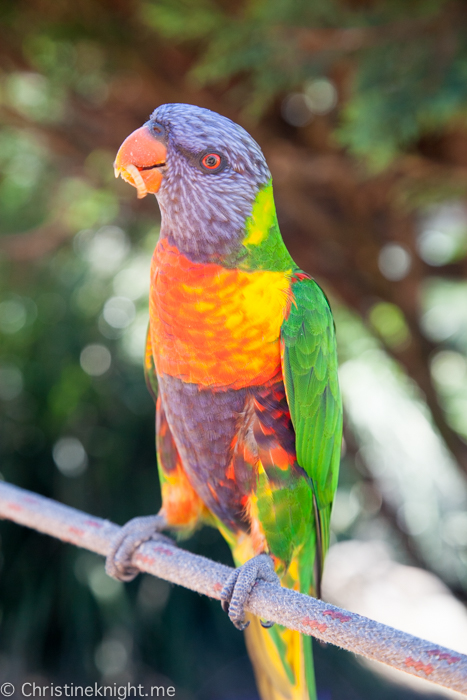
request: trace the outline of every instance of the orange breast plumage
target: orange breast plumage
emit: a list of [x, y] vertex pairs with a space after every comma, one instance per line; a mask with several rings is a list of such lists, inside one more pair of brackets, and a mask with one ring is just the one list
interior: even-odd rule
[[203, 264], [190, 261], [164, 239], [158, 243], [154, 254], [151, 275], [150, 314], [150, 331], [155, 365], [158, 372], [179, 378], [183, 381], [214, 388], [236, 388], [264, 384], [280, 371], [280, 330], [288, 303], [291, 273], [264, 271], [248, 272], [236, 269], [230, 270], [214, 263]]

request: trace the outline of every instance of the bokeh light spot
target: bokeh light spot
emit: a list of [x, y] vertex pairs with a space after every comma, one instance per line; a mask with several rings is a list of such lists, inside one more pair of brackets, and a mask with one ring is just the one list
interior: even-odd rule
[[308, 105], [305, 95], [298, 93], [294, 93], [287, 96], [283, 101], [281, 111], [285, 121], [292, 126], [297, 127], [304, 127], [313, 119], [313, 114]]
[[123, 329], [128, 327], [135, 317], [136, 311], [134, 303], [126, 297], [119, 297], [121, 296], [108, 299], [104, 306], [103, 313], [104, 320], [112, 327], [118, 329]]
[[104, 345], [98, 344], [90, 344], [83, 349], [80, 355], [80, 363], [83, 370], [88, 374], [92, 376], [101, 376], [110, 368], [112, 359], [110, 351]]
[[451, 262], [465, 254], [467, 247], [467, 208], [463, 201], [452, 201], [441, 204], [435, 204], [428, 207], [421, 221], [421, 229], [417, 243], [420, 256], [427, 264], [434, 266], [440, 266]]
[[444, 350], [435, 354], [432, 359], [430, 367], [433, 378], [443, 388], [451, 390], [456, 390], [465, 379], [467, 372], [467, 364], [466, 359], [459, 353], [454, 351]]
[[122, 347], [126, 357], [132, 362], [140, 366], [144, 358], [149, 319], [147, 310], [139, 313], [122, 340]]
[[23, 377], [21, 371], [15, 366], [11, 364], [5, 364], [0, 366], [0, 399], [4, 401], [10, 401], [16, 398], [21, 394], [23, 387]]
[[116, 226], [104, 226], [95, 233], [86, 229], [77, 234], [75, 249], [82, 254], [96, 272], [106, 275], [116, 271], [120, 266], [130, 252], [130, 243], [127, 236], [123, 230]]
[[90, 568], [87, 574], [88, 585], [97, 599], [103, 602], [114, 602], [122, 593], [123, 584], [107, 575], [101, 562], [100, 562]]
[[369, 318], [370, 322], [375, 329], [388, 344], [393, 347], [401, 346], [409, 341], [410, 335], [403, 313], [396, 305], [383, 302], [379, 302], [372, 307], [369, 314]]
[[150, 275], [150, 270], [151, 258], [140, 256], [131, 262], [129, 266], [118, 272], [113, 281], [113, 290], [117, 296], [126, 297], [133, 301], [149, 293]]
[[48, 100], [48, 92], [49, 84], [47, 78], [37, 73], [29, 72], [16, 72], [11, 75], [7, 81], [6, 87], [6, 91], [9, 102], [21, 111], [29, 115], [31, 111], [38, 110], [41, 112], [46, 108]]
[[324, 115], [331, 111], [337, 104], [337, 92], [333, 83], [329, 80], [325, 78], [322, 78], [310, 81], [305, 85], [304, 92], [305, 100], [308, 107], [311, 112], [318, 115]]
[[430, 229], [423, 232], [418, 239], [418, 248], [420, 256], [424, 262], [432, 266], [440, 266], [448, 263], [455, 252], [456, 248], [456, 241], [444, 231]]
[[97, 668], [105, 676], [112, 676], [122, 672], [128, 664], [128, 652], [123, 642], [117, 639], [106, 639], [96, 649], [94, 660]]
[[403, 247], [397, 244], [387, 244], [380, 250], [378, 261], [378, 265], [381, 272], [386, 279], [393, 281], [399, 281], [406, 277], [411, 268], [411, 257], [409, 252]]
[[357, 517], [360, 511], [360, 504], [355, 492], [346, 490], [341, 488], [336, 492], [331, 519], [331, 528], [334, 532], [339, 533], [345, 532], [353, 523]]
[[152, 613], [160, 611], [166, 606], [171, 592], [171, 587], [169, 583], [163, 580], [149, 576], [145, 576], [142, 581], [138, 593], [137, 604], [145, 613]]
[[25, 305], [19, 300], [14, 299], [10, 300], [7, 300], [0, 303], [0, 330], [6, 334], [13, 334], [19, 331], [25, 326], [27, 319], [27, 311]]
[[459, 319], [454, 309], [449, 309], [443, 304], [437, 304], [424, 313], [420, 322], [421, 328], [426, 337], [436, 342], [444, 341], [456, 333], [459, 328]]
[[52, 452], [54, 461], [57, 467], [62, 474], [68, 477], [77, 477], [84, 473], [88, 464], [88, 460], [86, 452], [81, 442], [76, 437], [63, 437], [56, 442]]

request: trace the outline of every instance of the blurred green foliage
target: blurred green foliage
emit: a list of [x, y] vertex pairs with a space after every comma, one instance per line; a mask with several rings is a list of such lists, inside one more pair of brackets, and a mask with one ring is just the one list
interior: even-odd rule
[[[382, 167], [388, 164], [400, 150], [406, 148], [424, 133], [441, 128], [454, 117], [464, 117], [467, 94], [467, 40], [456, 9], [447, 15], [449, 37], [434, 43], [430, 30], [447, 4], [446, 0], [421, 1], [409, 3], [383, 2], [349, 4], [337, 1], [288, 3], [283, 0], [248, 0], [240, 9], [225, 8], [215, 0], [193, 3], [182, 0], [163, 2], [149, 0], [142, 6], [143, 18], [170, 39], [202, 45], [202, 55], [190, 75], [202, 84], [224, 81], [242, 72], [247, 76], [240, 91], [238, 85], [233, 86], [233, 100], [243, 99], [246, 111], [257, 116], [283, 91], [300, 88], [306, 80], [326, 73], [346, 46], [331, 34], [321, 53], [306, 51], [306, 29], [361, 30], [361, 46], [354, 49], [360, 53], [352, 81], [352, 92], [342, 113], [337, 135], [341, 143], [358, 156], [364, 156], [373, 166]], [[413, 40], [398, 42], [399, 34], [408, 35]], [[295, 41], [290, 39], [294, 30], [302, 30]], [[387, 25], [387, 32], [378, 34], [378, 27]]]

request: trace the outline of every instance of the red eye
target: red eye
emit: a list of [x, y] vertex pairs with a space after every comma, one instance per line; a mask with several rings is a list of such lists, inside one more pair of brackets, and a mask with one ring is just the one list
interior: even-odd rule
[[202, 158], [201, 162], [204, 167], [209, 170], [215, 170], [220, 166], [221, 162], [221, 158], [218, 154], [214, 153], [209, 153]]

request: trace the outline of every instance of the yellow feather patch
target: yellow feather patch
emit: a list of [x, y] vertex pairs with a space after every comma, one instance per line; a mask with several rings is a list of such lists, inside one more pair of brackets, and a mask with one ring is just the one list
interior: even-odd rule
[[253, 207], [252, 213], [246, 224], [246, 235], [243, 241], [243, 245], [258, 245], [266, 238], [269, 233], [270, 229], [275, 223], [275, 209], [272, 191], [272, 181], [262, 190], [258, 194]]

